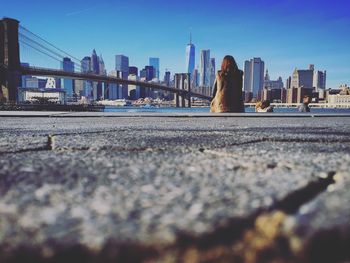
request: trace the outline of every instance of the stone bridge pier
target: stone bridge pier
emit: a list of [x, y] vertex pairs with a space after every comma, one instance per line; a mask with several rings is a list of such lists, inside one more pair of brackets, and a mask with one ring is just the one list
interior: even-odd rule
[[178, 73], [174, 75], [175, 88], [180, 90], [184, 92], [174, 94], [175, 95], [176, 107], [191, 107], [191, 87], [190, 74], [188, 73]]
[[19, 21], [13, 19], [7, 18], [3, 18], [0, 22], [0, 101], [7, 102], [17, 102], [17, 89], [20, 84], [20, 57], [18, 37], [18, 31]]

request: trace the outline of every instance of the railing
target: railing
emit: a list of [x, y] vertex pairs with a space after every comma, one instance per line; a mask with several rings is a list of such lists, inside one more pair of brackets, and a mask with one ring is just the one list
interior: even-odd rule
[[[311, 108], [350, 108], [350, 103], [310, 103], [309, 106]], [[271, 103], [270, 105], [277, 108], [295, 108], [299, 106], [300, 106], [301, 103]], [[255, 107], [256, 103], [245, 103], [245, 106], [248, 107]]]

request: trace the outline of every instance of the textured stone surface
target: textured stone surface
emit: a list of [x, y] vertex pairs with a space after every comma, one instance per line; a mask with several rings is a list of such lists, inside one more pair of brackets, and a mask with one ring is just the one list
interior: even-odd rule
[[[10, 260], [16, 250], [24, 245], [28, 247], [27, 253], [40, 259], [46, 258], [73, 257], [67, 250], [71, 249], [80, 255], [89, 255], [90, 260], [98, 260], [106, 256], [105, 261], [128, 257], [137, 251], [140, 257], [134, 258], [137, 262], [151, 256], [163, 261], [170, 260], [239, 260], [248, 262], [261, 261], [258, 256], [281, 235], [288, 241], [288, 251], [296, 256], [278, 256], [281, 260], [316, 259], [312, 254], [315, 236], [330, 232], [342, 232], [343, 236], [333, 234], [343, 246], [349, 239], [349, 205], [350, 117], [323, 118], [265, 118], [217, 117], [213, 118], [179, 117], [79, 117], [34, 117], [0, 118], [0, 256]], [[250, 244], [261, 234], [261, 222], [271, 222], [276, 234], [264, 240], [269, 245], [260, 250]], [[211, 252], [217, 246], [225, 246], [216, 254]], [[342, 260], [347, 259], [347, 254], [340, 251]], [[339, 251], [335, 250], [330, 253], [332, 259]], [[248, 250], [251, 256], [241, 256]], [[206, 254], [199, 248], [204, 245]], [[301, 255], [305, 251], [311, 255]]]

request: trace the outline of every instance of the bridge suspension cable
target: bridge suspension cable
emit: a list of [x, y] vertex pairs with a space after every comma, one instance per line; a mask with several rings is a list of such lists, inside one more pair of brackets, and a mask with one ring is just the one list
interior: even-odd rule
[[19, 40], [21, 43], [53, 59], [62, 63], [64, 58], [67, 57], [71, 59], [73, 63], [75, 71], [82, 71], [81, 62], [79, 59], [73, 56], [59, 48], [55, 46], [41, 37], [32, 32], [24, 27], [20, 25]]
[[56, 56], [61, 59], [63, 59], [63, 56], [60, 54], [59, 54], [48, 48], [36, 41], [26, 36], [21, 33], [19, 33], [20, 38], [19, 39], [20, 42], [25, 42], [21, 39], [24, 38], [26, 42], [27, 41], [32, 42], [33, 45], [36, 45], [45, 50]]
[[36, 34], [24, 27], [25, 26], [20, 25], [19, 27], [25, 31], [29, 33], [35, 37], [39, 39], [52, 47], [61, 52], [72, 59], [76, 60], [77, 62], [81, 62], [81, 60], [61, 49], [49, 42], [43, 38]]
[[53, 59], [59, 61], [57, 62], [61, 62], [61, 60], [55, 57], [44, 51], [43, 51], [36, 47], [22, 40], [19, 40], [19, 42], [28, 46], [41, 53], [52, 58]]
[[[38, 52], [39, 52], [44, 55], [51, 58], [60, 63], [62, 63], [63, 59], [63, 57], [58, 56], [53, 53], [49, 52], [45, 49], [41, 48], [41, 47], [34, 44], [27, 40], [19, 39], [19, 41], [20, 43], [25, 45]], [[82, 71], [80, 66], [74, 63], [74, 67], [77, 71], [81, 72]]]

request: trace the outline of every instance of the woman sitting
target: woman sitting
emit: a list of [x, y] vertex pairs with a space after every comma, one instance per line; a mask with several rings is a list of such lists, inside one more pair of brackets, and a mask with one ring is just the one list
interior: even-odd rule
[[273, 106], [271, 106], [269, 101], [267, 100], [265, 100], [261, 102], [257, 102], [256, 105], [256, 109], [255, 107], [256, 112], [273, 112]]
[[244, 105], [242, 95], [242, 81], [243, 71], [239, 70], [237, 64], [232, 56], [225, 56], [222, 62], [221, 69], [217, 74], [213, 87], [213, 97], [210, 108], [210, 112], [220, 113], [229, 112], [234, 112], [239, 113], [244, 112]]

